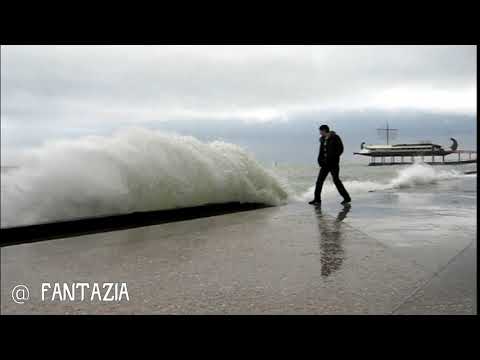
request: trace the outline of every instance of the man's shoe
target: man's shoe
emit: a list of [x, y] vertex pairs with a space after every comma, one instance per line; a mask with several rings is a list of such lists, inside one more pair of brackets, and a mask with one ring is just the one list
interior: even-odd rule
[[319, 200], [313, 200], [308, 203], [311, 205], [321, 205], [321, 201]]
[[351, 199], [348, 199], [341, 202], [342, 205], [346, 205], [351, 203]]

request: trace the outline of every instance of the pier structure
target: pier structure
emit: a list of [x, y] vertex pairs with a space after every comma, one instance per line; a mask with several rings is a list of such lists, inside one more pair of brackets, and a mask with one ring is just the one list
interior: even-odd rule
[[[385, 128], [376, 129], [380, 135], [386, 137], [386, 145], [368, 145], [364, 142], [360, 145], [361, 150], [352, 154], [357, 155], [366, 156], [370, 157], [369, 166], [402, 165], [410, 165], [415, 163], [416, 158], [429, 165], [452, 165], [477, 163], [476, 150], [464, 150], [458, 149], [458, 141], [451, 137], [452, 144], [449, 149], [444, 149], [441, 145], [435, 144], [430, 141], [422, 141], [418, 143], [414, 143], [390, 144], [390, 140], [397, 136], [398, 129], [391, 128], [387, 122]], [[453, 154], [454, 160], [447, 160], [446, 156]]]
[[[369, 166], [378, 166], [401, 165], [410, 165], [414, 163], [416, 159], [421, 159], [425, 163], [431, 165], [448, 165], [469, 164], [477, 162], [477, 151], [471, 150], [456, 150], [448, 153], [439, 155], [434, 153], [430, 154], [427, 153], [410, 155], [398, 155], [376, 154], [369, 154], [370, 158]], [[449, 160], [445, 157], [453, 154], [457, 155], [454, 160]]]

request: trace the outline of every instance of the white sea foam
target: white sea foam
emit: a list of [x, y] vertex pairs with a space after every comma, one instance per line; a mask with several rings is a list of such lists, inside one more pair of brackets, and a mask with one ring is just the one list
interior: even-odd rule
[[191, 137], [165, 133], [139, 128], [133, 128], [120, 131], [109, 137], [89, 137], [73, 140], [52, 142], [28, 152], [19, 168], [2, 174], [1, 226], [5, 227], [111, 214], [119, 214], [139, 211], [160, 210], [195, 206], [206, 204], [234, 202], [278, 205], [286, 202], [288, 198], [287, 186], [274, 175], [259, 165], [251, 155], [236, 145], [218, 141], [205, 143]]
[[425, 185], [437, 183], [438, 181], [456, 178], [464, 176], [464, 174], [454, 170], [442, 170], [421, 162], [418, 162], [398, 172], [398, 176], [391, 181], [388, 187], [395, 188], [406, 188], [418, 185]]
[[[468, 176], [454, 170], [442, 170], [421, 162], [418, 162], [410, 166], [400, 169], [397, 173], [396, 177], [387, 182], [363, 181], [352, 180], [343, 182], [349, 193], [354, 194], [365, 193], [375, 191], [401, 189], [434, 184], [439, 181]], [[336, 193], [335, 185], [331, 182], [325, 182], [322, 194], [327, 196]], [[302, 201], [313, 198], [315, 186], [312, 186], [309, 190], [295, 199]]]

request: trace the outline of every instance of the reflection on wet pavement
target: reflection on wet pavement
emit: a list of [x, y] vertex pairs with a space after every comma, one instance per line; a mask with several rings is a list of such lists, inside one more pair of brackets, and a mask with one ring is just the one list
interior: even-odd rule
[[321, 273], [322, 277], [327, 277], [337, 270], [339, 270], [345, 257], [345, 251], [342, 245], [343, 240], [342, 227], [342, 222], [346, 217], [351, 208], [351, 205], [346, 205], [338, 214], [336, 218], [333, 220], [329, 217], [324, 217], [322, 213], [321, 207], [315, 207], [315, 211], [317, 215], [320, 238], [319, 242], [320, 250]]

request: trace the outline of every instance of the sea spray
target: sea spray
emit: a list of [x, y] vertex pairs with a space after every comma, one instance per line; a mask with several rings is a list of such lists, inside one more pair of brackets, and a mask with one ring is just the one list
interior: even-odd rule
[[[386, 182], [351, 180], [343, 182], [350, 194], [360, 194], [375, 191], [401, 189], [409, 188], [419, 186], [434, 184], [439, 181], [457, 178], [467, 176], [453, 169], [445, 170], [436, 168], [420, 161], [417, 162], [407, 167], [402, 168], [397, 171], [396, 177]], [[336, 190], [334, 184], [330, 182], [325, 182], [322, 192], [324, 196], [329, 196], [335, 194]], [[309, 199], [313, 199], [313, 195], [315, 187], [313, 184], [305, 193], [293, 199], [300, 201], [304, 201]]]
[[421, 162], [416, 163], [399, 171], [397, 177], [391, 181], [388, 187], [391, 188], [406, 188], [413, 187], [417, 185], [424, 185], [433, 184], [439, 181], [457, 178], [464, 175], [454, 170], [442, 170]]
[[220, 141], [205, 143], [191, 137], [138, 128], [123, 129], [109, 137], [94, 136], [77, 139], [51, 142], [27, 152], [20, 167], [2, 174], [1, 226], [6, 227], [112, 214], [121, 214], [142, 211], [173, 209], [208, 204], [234, 202], [278, 205], [286, 202], [288, 197], [287, 187], [276, 176], [265, 169], [248, 153], [238, 146]]

